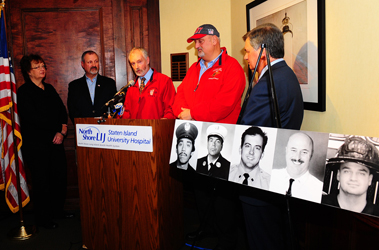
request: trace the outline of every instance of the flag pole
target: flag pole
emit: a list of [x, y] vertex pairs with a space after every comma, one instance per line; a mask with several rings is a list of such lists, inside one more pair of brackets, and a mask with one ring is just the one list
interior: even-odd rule
[[[18, 146], [17, 140], [19, 140], [15, 134], [15, 123], [14, 110], [13, 105], [10, 108], [12, 128], [13, 140], [14, 154], [14, 158], [16, 169], [17, 190], [18, 200], [18, 205], [20, 217], [20, 227], [13, 229], [8, 233], [8, 237], [15, 240], [25, 240], [29, 239], [36, 234], [37, 230], [35, 226], [25, 226], [24, 221], [23, 214], [22, 197], [21, 192], [20, 173], [19, 162], [18, 151], [17, 144]], [[4, 15], [5, 15], [5, 0], [0, 3], [0, 17], [2, 11]], [[13, 90], [11, 87], [11, 100], [14, 104], [13, 95]], [[4, 17], [4, 23], [5, 21], [5, 16]]]
[[[15, 126], [14, 111], [13, 106], [12, 104], [11, 111], [12, 124], [13, 138], [13, 144], [15, 155], [16, 173], [17, 185], [18, 203], [20, 219], [20, 227], [18, 228], [13, 229], [8, 233], [8, 237], [14, 240], [25, 240], [29, 239], [34, 236], [37, 232], [37, 228], [34, 225], [30, 226], [25, 226], [24, 222], [23, 213], [23, 209], [21, 191], [22, 193], [20, 181], [19, 160], [18, 155], [17, 142], [18, 138], [15, 134]], [[11, 94], [12, 102], [13, 104], [13, 90]]]

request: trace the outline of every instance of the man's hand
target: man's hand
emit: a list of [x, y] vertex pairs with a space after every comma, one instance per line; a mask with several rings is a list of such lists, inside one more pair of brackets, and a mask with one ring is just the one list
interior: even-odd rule
[[182, 110], [183, 111], [179, 114], [178, 118], [184, 120], [193, 120], [190, 112], [190, 109], [185, 108], [181, 108]]

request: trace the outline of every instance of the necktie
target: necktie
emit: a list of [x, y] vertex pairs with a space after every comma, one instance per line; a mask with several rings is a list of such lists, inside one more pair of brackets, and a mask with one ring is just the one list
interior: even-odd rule
[[245, 177], [245, 178], [242, 184], [247, 185], [248, 185], [248, 181], [249, 175], [250, 174], [246, 173], [242, 175]]
[[141, 94], [145, 86], [145, 82], [146, 78], [143, 77], [141, 78], [140, 87], [139, 89], [140, 91]]
[[212, 163], [208, 164], [210, 165], [210, 168], [208, 172], [208, 175], [211, 176], [213, 175], [213, 171], [215, 166], [216, 165]]
[[286, 193], [287, 196], [292, 196], [292, 192], [291, 188], [292, 190], [292, 185], [295, 180], [292, 178], [290, 178], [289, 181], [289, 187], [287, 192]]

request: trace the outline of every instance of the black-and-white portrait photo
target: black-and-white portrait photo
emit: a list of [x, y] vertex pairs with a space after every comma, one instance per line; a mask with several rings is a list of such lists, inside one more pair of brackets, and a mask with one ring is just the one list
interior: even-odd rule
[[211, 176], [217, 178], [228, 180], [228, 178], [230, 167], [230, 160], [232, 152], [232, 144], [234, 136], [234, 125], [205, 123], [204, 122], [201, 135], [201, 144], [199, 150], [199, 158], [197, 162], [196, 172], [202, 174]]
[[270, 181], [275, 145], [277, 129], [252, 126], [247, 126], [237, 125], [236, 127], [233, 150], [233, 156], [229, 176], [229, 181], [266, 190], [268, 190]]
[[377, 201], [379, 163], [378, 138], [372, 138], [348, 135], [330, 134], [328, 149], [328, 158], [326, 168], [324, 187], [324, 194], [321, 203], [356, 212], [379, 216], [379, 208]]
[[176, 126], [174, 130], [174, 134], [170, 158], [170, 166], [176, 167], [180, 169], [187, 170], [189, 166], [191, 168], [196, 169], [197, 153], [195, 150], [196, 148], [196, 139], [198, 136], [200, 130], [201, 132], [202, 123], [193, 121], [189, 122], [190, 121], [181, 121], [176, 121]]
[[308, 131], [304, 132], [281, 129], [283, 130], [278, 131], [273, 169], [271, 174], [270, 191], [276, 192], [282, 194], [288, 193], [293, 197], [315, 202], [320, 204], [322, 195], [323, 180], [325, 167], [326, 155], [329, 135], [325, 133], [311, 132]]

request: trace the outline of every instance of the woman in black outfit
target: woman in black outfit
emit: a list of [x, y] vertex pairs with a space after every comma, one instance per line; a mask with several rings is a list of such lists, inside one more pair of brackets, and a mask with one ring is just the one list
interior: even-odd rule
[[32, 197], [37, 225], [50, 229], [58, 227], [57, 223], [53, 222], [53, 218], [63, 217], [63, 208], [65, 200], [67, 184], [67, 165], [63, 142], [67, 132], [67, 114], [66, 109], [60, 97], [53, 86], [44, 82], [46, 75], [46, 66], [44, 60], [38, 55], [31, 54], [22, 58], [20, 63], [22, 72], [25, 82], [18, 90], [18, 109], [21, 122], [22, 146], [22, 151], [26, 165], [30, 169], [32, 180]]

